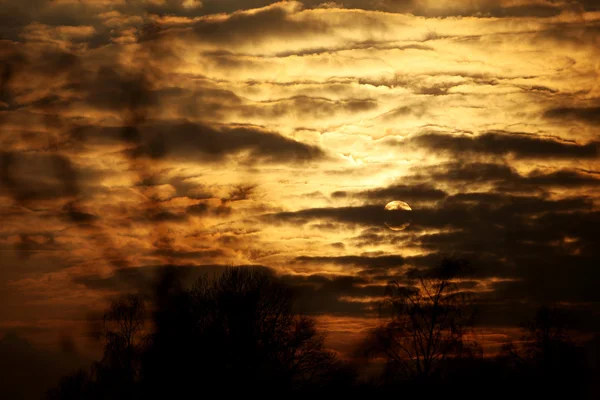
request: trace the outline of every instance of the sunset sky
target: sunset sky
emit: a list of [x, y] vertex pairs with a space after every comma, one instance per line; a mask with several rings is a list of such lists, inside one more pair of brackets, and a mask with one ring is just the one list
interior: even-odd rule
[[[334, 348], [345, 349], [377, 321], [377, 304], [388, 281], [399, 281], [436, 265], [444, 254], [469, 260], [475, 271], [460, 284], [477, 293], [482, 311], [479, 324], [484, 343], [499, 343], [541, 304], [569, 308], [582, 329], [597, 330], [600, 313], [600, 166], [598, 155], [600, 120], [600, 6], [596, 0], [381, 0], [312, 1], [222, 0], [0, 0], [0, 332], [15, 330], [37, 343], [55, 346], [66, 333], [82, 344], [89, 312], [102, 309], [116, 293], [145, 290], [167, 265], [191, 278], [229, 266], [249, 265], [269, 267], [300, 292], [298, 307], [316, 316]], [[412, 211], [384, 209], [390, 201], [405, 201]]]

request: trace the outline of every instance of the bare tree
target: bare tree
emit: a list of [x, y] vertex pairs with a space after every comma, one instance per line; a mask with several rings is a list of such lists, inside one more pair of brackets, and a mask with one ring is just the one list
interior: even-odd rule
[[503, 347], [504, 355], [509, 357], [518, 364], [527, 365], [536, 369], [538, 373], [544, 376], [551, 376], [559, 371], [563, 376], [565, 367], [572, 369], [578, 364], [578, 348], [569, 335], [564, 313], [555, 307], [542, 306], [537, 311], [534, 317], [523, 326], [523, 334], [521, 338], [522, 345], [516, 348], [513, 343], [508, 343]]
[[76, 399], [80, 400], [121, 399], [133, 400], [139, 397], [139, 381], [143, 353], [146, 349], [147, 336], [145, 328], [145, 306], [144, 301], [140, 296], [129, 294], [114, 300], [104, 314], [99, 329], [95, 328], [95, 333], [104, 344], [104, 352], [101, 360], [93, 363], [88, 371], [80, 370], [63, 378], [57, 388], [50, 390], [47, 394], [47, 399], [58, 400]]
[[137, 397], [141, 368], [142, 358], [147, 340], [147, 334], [145, 328], [145, 304], [141, 296], [129, 294], [124, 296], [113, 302], [103, 316], [101, 334], [101, 338], [104, 343], [104, 352], [103, 357], [100, 361], [93, 364], [91, 370], [94, 392], [104, 397], [118, 399], [124, 398], [131, 399]]
[[280, 356], [283, 365], [289, 372], [292, 388], [296, 390], [303, 390], [307, 384], [316, 388], [320, 386], [327, 385], [332, 377], [332, 372], [338, 372], [344, 368], [342, 364], [334, 353], [325, 349], [324, 344], [325, 337], [318, 333], [313, 319], [306, 317], [298, 316], [294, 321], [290, 329], [283, 347], [284, 351]]
[[456, 279], [467, 264], [462, 261], [447, 259], [441, 263], [439, 268], [431, 274], [419, 276], [407, 284], [393, 282], [388, 285], [385, 300], [382, 305], [382, 311], [387, 313], [388, 322], [376, 329], [372, 336], [369, 349], [372, 354], [383, 355], [386, 360], [386, 371], [393, 379], [397, 378], [423, 380], [429, 379], [447, 359], [480, 353], [479, 347], [475, 342], [466, 340], [465, 335], [473, 323], [473, 315], [470, 305], [471, 297], [469, 293], [459, 290]]
[[537, 311], [534, 317], [522, 326], [523, 332], [521, 339], [521, 344], [516, 346], [511, 342], [503, 346], [503, 358], [507, 360], [513, 369], [513, 373], [524, 378], [533, 387], [533, 391], [538, 397], [567, 398], [582, 398], [584, 393], [589, 372], [586, 367], [584, 349], [571, 339], [569, 333], [566, 312], [555, 307], [542, 306]]
[[217, 276], [206, 276], [198, 280], [191, 290], [180, 290], [169, 296], [155, 317], [156, 330], [153, 336], [147, 360], [144, 380], [146, 393], [155, 394], [168, 387], [168, 396], [174, 396], [173, 389], [183, 394], [192, 389], [197, 376], [203, 376], [206, 390], [211, 388], [227, 394], [252, 393], [272, 394], [311, 390], [318, 386], [326, 386], [340, 369], [341, 363], [332, 352], [325, 349], [322, 336], [318, 334], [313, 319], [299, 315], [293, 309], [293, 291], [276, 278], [273, 273], [261, 268], [229, 268]]
[[105, 344], [105, 350], [104, 357], [105, 361], [112, 365], [115, 361], [125, 368], [137, 369], [136, 361], [143, 348], [146, 340], [145, 325], [145, 306], [144, 301], [140, 296], [129, 294], [113, 302], [103, 316], [102, 333], [102, 338]]

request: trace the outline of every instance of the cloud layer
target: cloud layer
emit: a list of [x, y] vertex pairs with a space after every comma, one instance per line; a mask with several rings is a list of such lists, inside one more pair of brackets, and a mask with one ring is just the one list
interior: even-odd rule
[[[598, 260], [600, 166], [598, 162], [600, 100], [598, 41], [600, 11], [594, 1], [321, 1], [215, 0], [193, 1], [0, 1], [0, 11], [0, 303], [0, 330], [16, 326], [42, 326], [53, 334], [120, 291], [144, 290], [161, 270], [185, 271], [190, 280], [202, 273], [216, 273], [227, 265], [262, 265], [298, 289], [300, 308], [321, 317], [331, 331], [353, 319], [357, 333], [375, 313], [385, 285], [391, 280], [409, 280], [450, 254], [470, 260], [475, 269], [463, 283], [476, 293], [487, 311], [483, 326], [516, 325], [526, 312], [510, 312], [517, 303], [529, 310], [540, 304], [561, 304], [597, 318], [600, 311]], [[411, 204], [411, 212], [389, 212], [383, 206], [396, 199]], [[387, 229], [390, 224], [410, 226], [400, 232]]]

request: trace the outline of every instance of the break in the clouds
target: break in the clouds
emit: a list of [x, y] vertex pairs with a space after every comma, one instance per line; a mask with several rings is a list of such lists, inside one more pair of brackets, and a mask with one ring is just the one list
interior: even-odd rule
[[[203, 273], [218, 273], [226, 265], [263, 266], [296, 288], [301, 309], [326, 318], [331, 329], [338, 320], [363, 322], [374, 316], [385, 285], [392, 280], [409, 281], [450, 254], [470, 261], [474, 269], [461, 283], [477, 293], [488, 317], [480, 323], [488, 326], [513, 325], [538, 304], [567, 304], [572, 310], [597, 317], [600, 310], [597, 239], [600, 168], [598, 161], [600, 12], [595, 1], [430, 1], [412, 0], [344, 1], [192, 0], [178, 1], [0, 1], [0, 327], [36, 326], [50, 338], [118, 292], [147, 289], [162, 272], [177, 271], [192, 280]], [[411, 213], [393, 213], [383, 207], [392, 200], [409, 203]], [[398, 232], [389, 229], [390, 224], [406, 227]]]

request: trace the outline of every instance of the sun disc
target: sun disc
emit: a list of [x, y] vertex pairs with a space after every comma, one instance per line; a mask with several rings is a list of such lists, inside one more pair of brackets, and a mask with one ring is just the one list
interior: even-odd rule
[[384, 223], [390, 230], [397, 231], [401, 231], [405, 229], [410, 225], [410, 221], [408, 216], [405, 212], [413, 210], [406, 202], [397, 200], [398, 201], [393, 201], [386, 204], [385, 209], [386, 211], [390, 212], [389, 216]]

